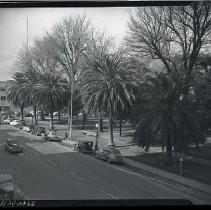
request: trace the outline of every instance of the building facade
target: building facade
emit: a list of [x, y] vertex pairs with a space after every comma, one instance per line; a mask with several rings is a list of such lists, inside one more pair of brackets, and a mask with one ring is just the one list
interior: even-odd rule
[[20, 110], [17, 108], [8, 101], [7, 98], [8, 89], [7, 86], [7, 81], [0, 81], [0, 113], [9, 113], [7, 112], [12, 111], [14, 112]]

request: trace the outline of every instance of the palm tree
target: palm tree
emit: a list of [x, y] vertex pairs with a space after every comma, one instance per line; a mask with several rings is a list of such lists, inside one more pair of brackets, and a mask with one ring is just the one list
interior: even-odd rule
[[12, 103], [17, 107], [20, 107], [21, 113], [21, 120], [23, 120], [23, 110], [25, 107], [26, 106], [24, 97], [25, 91], [23, 84], [25, 83], [25, 81], [24, 74], [21, 72], [17, 72], [13, 74], [12, 80], [9, 80], [7, 84], [8, 88], [8, 92], [7, 96], [8, 100]]
[[137, 126], [135, 131], [134, 140], [144, 147], [147, 151], [154, 140], [156, 136], [160, 135], [162, 147], [166, 147], [166, 152], [169, 163], [172, 163], [172, 148], [173, 146], [176, 152], [187, 152], [187, 147], [191, 142], [195, 142], [196, 144], [200, 141], [204, 142], [204, 137], [202, 131], [198, 122], [196, 113], [191, 109], [187, 100], [182, 100], [180, 96], [181, 96], [181, 91], [178, 85], [174, 83], [172, 79], [168, 76], [161, 73], [154, 77], [149, 77], [146, 84], [142, 87], [142, 95], [143, 103], [142, 110], [138, 111], [143, 113], [140, 118], [139, 124]]
[[37, 83], [36, 90], [36, 96], [38, 99], [38, 103], [43, 105], [43, 108], [49, 111], [50, 115], [50, 129], [52, 129], [54, 128], [53, 121], [53, 112], [57, 110], [57, 105], [59, 104], [59, 100], [61, 100], [61, 96], [67, 91], [67, 84], [66, 80], [63, 79], [62, 76], [61, 72], [54, 71], [50, 70], [41, 72], [40, 77], [40, 81], [38, 85]]
[[37, 90], [36, 87], [39, 82], [40, 78], [40, 72], [34, 69], [28, 69], [28, 70], [24, 72], [25, 81], [23, 85], [24, 89], [25, 89], [24, 93], [24, 97], [25, 103], [27, 106], [33, 106], [34, 112], [34, 124], [36, 125], [38, 123], [36, 117], [36, 115], [38, 103], [36, 91]]
[[119, 53], [115, 54], [105, 54], [99, 58], [93, 61], [87, 70], [82, 74], [81, 81], [82, 86], [81, 88], [81, 92], [83, 103], [87, 111], [91, 111], [97, 113], [101, 113], [103, 112], [107, 114], [109, 121], [110, 145], [115, 145], [113, 138], [113, 119], [116, 114], [121, 110], [126, 110], [131, 105], [135, 98], [136, 81], [134, 79], [134, 72], [131, 71], [125, 66], [123, 54]]

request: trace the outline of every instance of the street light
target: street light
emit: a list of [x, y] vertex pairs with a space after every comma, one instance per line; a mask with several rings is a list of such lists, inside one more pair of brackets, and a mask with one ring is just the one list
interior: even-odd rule
[[99, 125], [100, 124], [96, 123], [96, 139], [95, 146], [95, 150], [98, 150], [98, 146], [99, 132]]

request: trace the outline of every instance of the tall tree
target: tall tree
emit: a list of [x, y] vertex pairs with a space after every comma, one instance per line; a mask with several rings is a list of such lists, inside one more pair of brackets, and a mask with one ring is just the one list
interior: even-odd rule
[[70, 85], [71, 94], [69, 103], [70, 109], [70, 139], [72, 136], [72, 130], [73, 108], [73, 99], [78, 78], [81, 73], [82, 67], [81, 69], [81, 65], [84, 55], [86, 49], [89, 36], [90, 25], [89, 22], [85, 16], [79, 16], [73, 17], [69, 16], [68, 18], [64, 18], [62, 22], [53, 28], [53, 33], [48, 35], [49, 39], [49, 43], [51, 43], [51, 52], [53, 56], [60, 64], [63, 70], [66, 74]]
[[[138, 8], [133, 12], [130, 13], [130, 19], [128, 23], [129, 29], [129, 35], [127, 39], [127, 45], [136, 53], [142, 56], [148, 56], [154, 59], [159, 59], [163, 64], [168, 73], [180, 84], [181, 91], [185, 96], [188, 92], [192, 78], [192, 74], [197, 57], [200, 51], [207, 43], [207, 38], [210, 34], [211, 26], [211, 3], [206, 1], [201, 1], [199, 2], [193, 2], [187, 6], [174, 6], [150, 8]], [[179, 63], [175, 61], [175, 55], [179, 55], [180, 59]]]
[[138, 110], [142, 112], [142, 114], [139, 119], [139, 123], [136, 128], [134, 139], [147, 150], [153, 143], [155, 137], [161, 134], [161, 143], [162, 147], [166, 147], [166, 151], [169, 163], [172, 163], [172, 147], [174, 146], [175, 152], [187, 152], [187, 148], [190, 143], [195, 141], [196, 145], [205, 141], [204, 136], [198, 120], [196, 112], [191, 108], [190, 103], [187, 104], [187, 100], [182, 100], [180, 92], [180, 87], [168, 76], [162, 73], [154, 77], [150, 76], [147, 80], [146, 84], [142, 86], [142, 110]]
[[20, 107], [21, 113], [21, 120], [23, 120], [23, 111], [25, 107], [26, 106], [24, 97], [25, 91], [23, 84], [25, 83], [25, 81], [24, 74], [21, 72], [17, 72], [13, 74], [12, 80], [9, 80], [7, 84], [8, 88], [8, 92], [7, 96], [8, 100], [12, 103], [17, 107]]
[[37, 88], [36, 92], [38, 100], [38, 103], [42, 104], [44, 109], [48, 110], [50, 114], [50, 129], [52, 129], [54, 128], [53, 119], [53, 112], [56, 111], [57, 111], [57, 107], [61, 99], [61, 97], [67, 90], [67, 85], [68, 87], [67, 81], [65, 81], [62, 77], [62, 76], [61, 72], [54, 71], [48, 70], [49, 71], [45, 71], [41, 72], [40, 77], [40, 81], [38, 85], [37, 83], [36, 90]]
[[97, 113], [105, 112], [108, 116], [109, 120], [110, 145], [115, 145], [113, 138], [113, 117], [117, 114], [119, 110], [123, 110], [131, 106], [135, 98], [135, 92], [137, 83], [135, 79], [134, 72], [127, 69], [127, 65], [123, 62], [124, 58], [122, 53], [117, 53], [115, 54], [106, 54], [95, 60], [83, 73], [81, 80], [82, 85], [81, 90], [82, 99], [86, 109], [89, 111], [93, 111]]

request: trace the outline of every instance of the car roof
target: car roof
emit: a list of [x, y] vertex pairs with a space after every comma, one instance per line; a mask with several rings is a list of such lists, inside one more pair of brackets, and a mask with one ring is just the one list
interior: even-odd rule
[[14, 142], [18, 142], [18, 139], [12, 138], [7, 138], [7, 141]]

